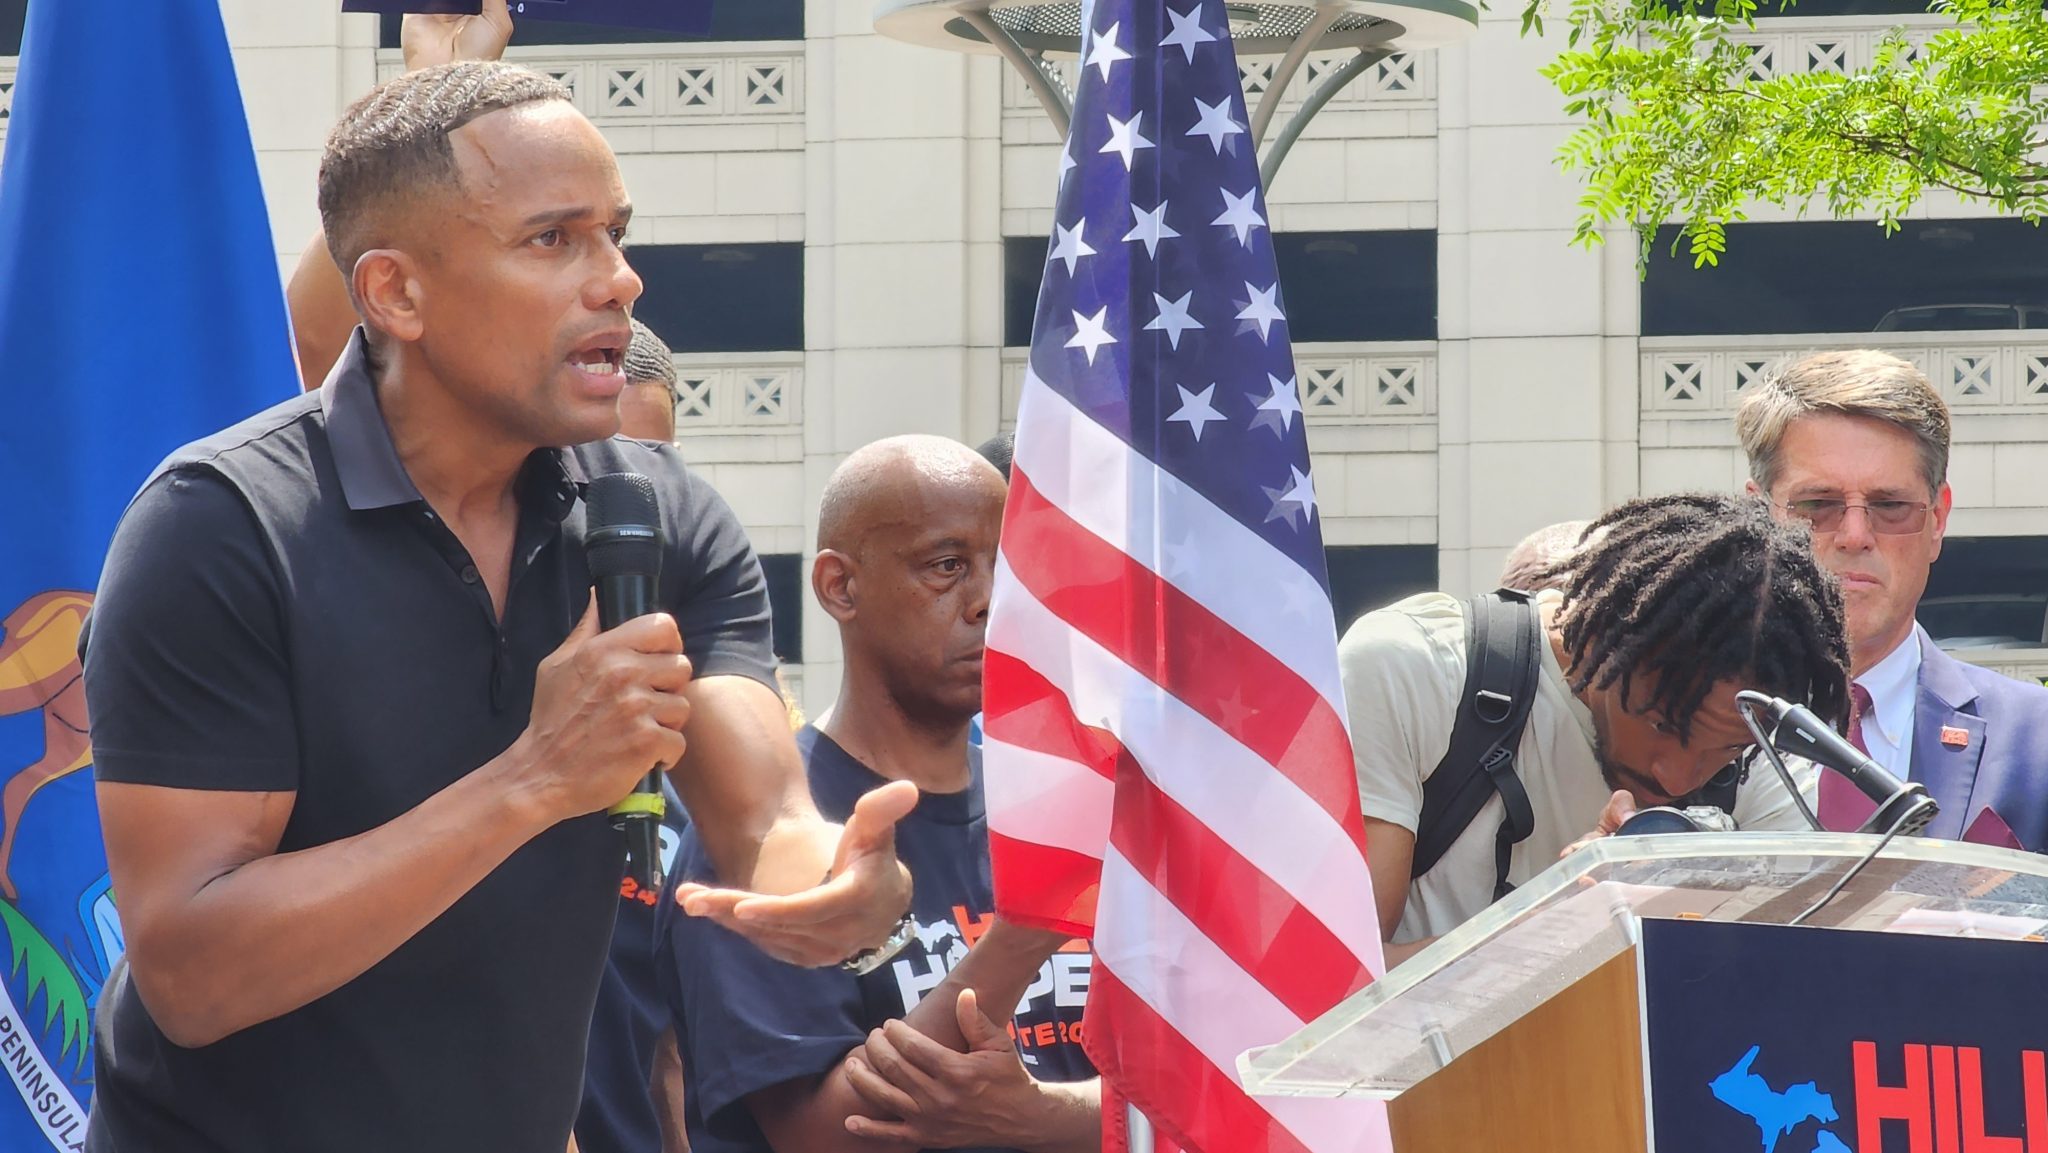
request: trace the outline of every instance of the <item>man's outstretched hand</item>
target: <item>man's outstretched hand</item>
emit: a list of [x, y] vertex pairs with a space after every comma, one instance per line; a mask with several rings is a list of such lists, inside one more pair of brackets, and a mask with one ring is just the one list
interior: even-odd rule
[[[772, 834], [764, 841], [752, 880], [757, 891], [713, 888], [691, 882], [676, 886], [675, 898], [687, 914], [706, 917], [744, 937], [770, 955], [791, 964], [817, 968], [836, 964], [887, 939], [909, 906], [912, 881], [895, 854], [895, 826], [918, 802], [918, 790], [909, 782], [895, 782], [862, 796], [843, 829], [820, 821]], [[838, 834], [824, 881], [803, 889], [803, 877], [815, 878], [829, 837]], [[792, 868], [806, 868], [798, 878], [789, 877]]]
[[491, 61], [502, 59], [514, 30], [508, 0], [482, 0], [480, 15], [445, 15], [411, 14], [402, 17], [400, 38], [406, 70], [413, 71], [464, 60]]

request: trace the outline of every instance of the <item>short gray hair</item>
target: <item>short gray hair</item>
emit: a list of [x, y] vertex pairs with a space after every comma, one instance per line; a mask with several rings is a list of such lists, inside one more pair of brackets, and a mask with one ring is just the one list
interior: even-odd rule
[[1787, 430], [1799, 418], [1819, 411], [1879, 420], [1910, 433], [1919, 445], [1924, 477], [1931, 493], [1937, 492], [1946, 481], [1951, 439], [1951, 417], [1946, 403], [1918, 367], [1899, 357], [1877, 349], [1820, 352], [1770, 369], [1747, 390], [1736, 415], [1736, 429], [1755, 483], [1768, 493], [1778, 476], [1778, 453]]

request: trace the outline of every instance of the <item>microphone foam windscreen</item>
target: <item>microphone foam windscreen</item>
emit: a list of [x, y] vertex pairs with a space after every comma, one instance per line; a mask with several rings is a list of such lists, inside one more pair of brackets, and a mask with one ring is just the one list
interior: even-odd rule
[[627, 472], [602, 475], [596, 478], [588, 485], [585, 498], [589, 506], [588, 519], [591, 529], [628, 525], [659, 526], [659, 506], [653, 483], [645, 475]]
[[659, 572], [661, 544], [659, 503], [651, 479], [639, 473], [612, 473], [592, 479], [586, 491], [589, 560], [594, 576], [629, 574]]

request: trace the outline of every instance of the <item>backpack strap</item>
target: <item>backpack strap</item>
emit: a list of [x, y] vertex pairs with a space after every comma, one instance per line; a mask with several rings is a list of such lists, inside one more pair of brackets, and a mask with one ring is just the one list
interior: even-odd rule
[[1534, 826], [1533, 808], [1514, 767], [1516, 753], [1536, 694], [1543, 638], [1537, 611], [1528, 593], [1504, 590], [1467, 600], [1467, 671], [1447, 752], [1426, 781], [1410, 878], [1419, 878], [1435, 866], [1476, 817], [1492, 794], [1501, 796], [1506, 814], [1496, 838], [1496, 900], [1513, 890], [1506, 879], [1513, 846], [1532, 834]]

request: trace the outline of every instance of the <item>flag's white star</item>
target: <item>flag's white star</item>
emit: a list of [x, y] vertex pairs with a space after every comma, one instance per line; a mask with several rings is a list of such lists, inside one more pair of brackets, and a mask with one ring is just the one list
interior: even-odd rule
[[1169, 422], [1178, 421], [1188, 423], [1195, 440], [1199, 442], [1203, 430], [1207, 423], [1225, 420], [1224, 415], [1213, 407], [1212, 400], [1216, 385], [1212, 384], [1198, 394], [1176, 384], [1182, 403], [1180, 409], [1167, 418]]
[[1290, 465], [1290, 479], [1280, 488], [1260, 486], [1274, 505], [1264, 520], [1269, 521], [1286, 517], [1291, 527], [1300, 528], [1297, 517], [1313, 518], [1317, 505], [1312, 479], [1297, 468]]
[[1237, 319], [1253, 322], [1258, 326], [1262, 341], [1269, 341], [1272, 322], [1285, 320], [1285, 315], [1276, 302], [1278, 282], [1262, 291], [1246, 281], [1246, 288], [1252, 298], [1237, 315]]
[[1105, 154], [1114, 153], [1120, 156], [1128, 172], [1132, 168], [1134, 150], [1154, 148], [1154, 143], [1144, 138], [1140, 133], [1143, 111], [1138, 109], [1129, 121], [1120, 121], [1112, 115], [1106, 115], [1111, 134], [1110, 138], [1098, 151]]
[[1097, 351], [1101, 345], [1119, 343], [1116, 339], [1106, 331], [1107, 304], [1091, 317], [1085, 316], [1078, 310], [1073, 310], [1073, 317], [1077, 327], [1077, 333], [1066, 342], [1065, 348], [1084, 348], [1088, 363], [1092, 366]]
[[1266, 227], [1266, 221], [1256, 208], [1257, 190], [1255, 186], [1240, 197], [1222, 190], [1226, 205], [1226, 211], [1211, 223], [1218, 226], [1227, 226], [1232, 228], [1241, 244], [1249, 247], [1248, 235], [1251, 229]]
[[1153, 294], [1160, 314], [1145, 326], [1146, 330], [1163, 330], [1168, 334], [1171, 346], [1177, 351], [1179, 337], [1185, 330], [1205, 328], [1188, 314], [1193, 293], [1189, 291], [1176, 301], [1170, 301], [1158, 292]]
[[[1245, 133], [1246, 129], [1233, 119], [1231, 113], [1231, 100], [1227, 97], [1217, 105], [1212, 106], [1197, 97], [1198, 122], [1184, 135], [1209, 137], [1216, 154], [1220, 155], [1226, 136]], [[1246, 200], [1252, 199], [1248, 192]]]
[[1230, 696], [1216, 702], [1217, 713], [1216, 722], [1226, 732], [1236, 733], [1243, 731], [1241, 727], [1245, 722], [1258, 715], [1260, 710], [1250, 707], [1243, 697], [1243, 685], [1240, 681], [1233, 684]]
[[1159, 574], [1171, 580], [1192, 572], [1199, 561], [1199, 555], [1191, 536], [1179, 535], [1164, 540], [1161, 550]]
[[1277, 435], [1284, 436], [1287, 431], [1291, 431], [1292, 420], [1302, 413], [1296, 379], [1291, 377], [1284, 381], [1269, 373], [1268, 377], [1272, 394], [1257, 404], [1258, 413], [1253, 417], [1253, 427], [1264, 425], [1274, 428]]
[[1161, 49], [1178, 46], [1183, 48], [1187, 62], [1191, 64], [1197, 44], [1215, 42], [1217, 37], [1200, 26], [1201, 5], [1197, 3], [1196, 7], [1185, 14], [1168, 9], [1167, 14], [1173, 25], [1172, 30], [1160, 43]]
[[1058, 188], [1063, 188], [1065, 179], [1070, 171], [1077, 166], [1077, 162], [1073, 157], [1071, 136], [1062, 146], [1059, 162]]
[[1331, 608], [1329, 600], [1321, 596], [1315, 585], [1305, 580], [1288, 580], [1280, 583], [1280, 605], [1283, 615], [1294, 620], [1318, 620], [1329, 615]]
[[1083, 217], [1071, 230], [1055, 223], [1056, 241], [1048, 256], [1048, 263], [1064, 260], [1071, 277], [1079, 258], [1096, 254], [1096, 250], [1082, 239], [1086, 221]]
[[1156, 256], [1157, 245], [1162, 239], [1177, 238], [1181, 235], [1164, 222], [1164, 214], [1168, 205], [1163, 199], [1155, 210], [1148, 212], [1133, 203], [1131, 207], [1135, 222], [1134, 227], [1122, 239], [1127, 242], [1143, 240], [1150, 256]]
[[1313, 481], [1310, 475], [1290, 466], [1292, 477], [1292, 485], [1285, 498], [1289, 501], [1298, 505], [1303, 512], [1312, 516], [1318, 507]]
[[1098, 67], [1104, 82], [1108, 81], [1114, 63], [1132, 59], [1132, 55], [1118, 46], [1116, 42], [1120, 29], [1120, 22], [1112, 25], [1107, 32], [1098, 34], [1084, 65]]

